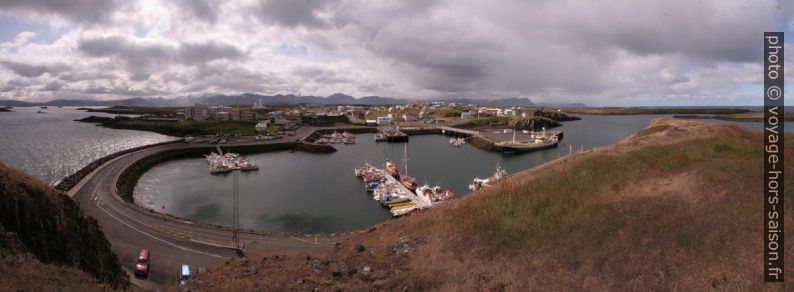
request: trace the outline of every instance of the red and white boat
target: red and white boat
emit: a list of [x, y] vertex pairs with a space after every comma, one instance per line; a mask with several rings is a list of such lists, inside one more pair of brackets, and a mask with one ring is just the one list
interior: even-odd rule
[[404, 186], [411, 191], [415, 191], [417, 188], [417, 184], [415, 181], [415, 179], [408, 176], [402, 176], [400, 179], [400, 180], [403, 185]]
[[400, 173], [399, 172], [393, 163], [389, 162], [386, 162], [386, 166], [385, 169], [388, 174], [395, 178], [399, 178], [400, 177]]

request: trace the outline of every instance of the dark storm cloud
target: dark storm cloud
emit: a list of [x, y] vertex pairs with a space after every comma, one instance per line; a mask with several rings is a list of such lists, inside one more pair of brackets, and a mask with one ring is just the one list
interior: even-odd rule
[[338, 73], [334, 71], [323, 68], [315, 67], [308, 67], [305, 66], [294, 69], [290, 72], [308, 82], [317, 82], [325, 84], [329, 84], [346, 83], [354, 82], [354, 80], [346, 76], [345, 73]]
[[[725, 5], [720, 2], [674, 0], [670, 1], [648, 2], [625, 1], [615, 6], [593, 3], [581, 9], [571, 10], [569, 15], [556, 19], [560, 29], [558, 35], [584, 50], [611, 48], [621, 48], [639, 55], [681, 54], [696, 59], [736, 62], [756, 62], [761, 53], [761, 49], [755, 42], [760, 32], [777, 29], [774, 12], [769, 9], [769, 2], [761, 1], [743, 3], [742, 5]], [[758, 17], [765, 14], [769, 17]]]
[[63, 64], [49, 64], [45, 65], [37, 64], [30, 64], [18, 62], [10, 61], [0, 61], [0, 64], [12, 71], [16, 74], [25, 77], [37, 77], [41, 76], [46, 73], [50, 73], [52, 75], [56, 75], [65, 70], [67, 70], [67, 66]]
[[37, 77], [42, 75], [47, 72], [47, 67], [40, 65], [31, 65], [27, 64], [8, 61], [4, 61], [0, 63], [1, 64], [11, 70], [18, 75], [25, 77]]
[[49, 91], [53, 92], [58, 91], [63, 87], [63, 83], [56, 81], [53, 81], [49, 82], [40, 89], [40, 91]]
[[98, 57], [117, 56], [125, 60], [131, 64], [180, 63], [187, 65], [203, 63], [218, 59], [236, 59], [244, 56], [244, 53], [233, 46], [227, 44], [217, 43], [183, 43], [177, 47], [163, 44], [152, 44], [140, 43], [116, 36], [80, 40], [78, 47], [79, 51], [89, 56]]
[[235, 59], [243, 57], [244, 53], [233, 46], [227, 44], [215, 43], [183, 43], [178, 50], [179, 61], [185, 64], [194, 64], [207, 62], [218, 59]]
[[262, 0], [259, 4], [255, 12], [260, 20], [266, 23], [279, 25], [292, 28], [296, 27], [317, 28], [324, 27], [328, 25], [325, 21], [318, 16], [318, 13], [326, 7], [328, 3], [324, 0]]
[[191, 66], [203, 64], [214, 60], [223, 59], [233, 60], [244, 57], [245, 53], [230, 45], [219, 43], [183, 43], [177, 46], [153, 43], [142, 43], [116, 36], [80, 40], [78, 50], [86, 55], [94, 57], [117, 57], [130, 74], [130, 81], [147, 81], [155, 71], [164, 70], [175, 64]]
[[219, 8], [219, 2], [212, 0], [175, 0], [175, 4], [181, 9], [195, 17], [209, 23], [216, 23], [218, 18], [217, 11]]
[[94, 23], [103, 22], [109, 19], [110, 15], [119, 8], [122, 1], [106, 0], [0, 0], [0, 10], [5, 10], [26, 13], [51, 14], [61, 15], [76, 22], [83, 23]]
[[156, 90], [150, 89], [145, 90], [137, 89], [133, 89], [129, 87], [125, 86], [116, 86], [110, 87], [98, 85], [90, 85], [78, 91], [79, 93], [92, 94], [92, 95], [99, 94], [105, 94], [127, 96], [138, 96], [155, 95], [163, 93]]

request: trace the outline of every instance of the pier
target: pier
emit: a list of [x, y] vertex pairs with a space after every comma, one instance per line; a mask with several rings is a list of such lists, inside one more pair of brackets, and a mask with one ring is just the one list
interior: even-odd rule
[[414, 192], [411, 191], [404, 186], [401, 181], [400, 181], [389, 174], [384, 170], [384, 176], [389, 183], [395, 184], [404, 191], [411, 201], [415, 203], [417, 209], [423, 209], [434, 206], [433, 205], [429, 198], [425, 197], [424, 198], [420, 197]]
[[454, 135], [454, 134], [472, 136], [481, 136], [481, 133], [478, 131], [469, 130], [444, 126], [437, 126], [437, 128], [441, 129], [443, 134], [447, 134]]
[[407, 134], [403, 132], [398, 129], [392, 130], [386, 130], [381, 128], [377, 128], [379, 132], [387, 137], [388, 142], [408, 142], [409, 138], [408, 134]]

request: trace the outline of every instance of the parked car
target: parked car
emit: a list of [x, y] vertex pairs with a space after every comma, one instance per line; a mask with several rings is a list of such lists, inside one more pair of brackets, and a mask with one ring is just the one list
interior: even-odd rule
[[139, 254], [134, 267], [134, 272], [135, 276], [142, 277], [148, 277], [150, 265], [150, 255], [148, 249], [142, 249]]
[[189, 265], [185, 264], [184, 263], [181, 267], [180, 281], [180, 285], [184, 286], [187, 285], [189, 279], [191, 274]]

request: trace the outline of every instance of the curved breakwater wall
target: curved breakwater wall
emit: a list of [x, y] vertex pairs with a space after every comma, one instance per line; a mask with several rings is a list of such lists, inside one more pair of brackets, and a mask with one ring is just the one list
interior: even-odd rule
[[406, 134], [411, 135], [423, 135], [440, 134], [442, 133], [440, 129], [436, 128], [404, 128], [400, 129], [400, 131]]
[[68, 176], [55, 185], [56, 189], [66, 192], [72, 188], [87, 175], [103, 164], [117, 157], [146, 148], [178, 143], [183, 143], [182, 139], [170, 141], [136, 147], [107, 155], [92, 162], [71, 175]]
[[[130, 166], [123, 170], [116, 183], [116, 187], [119, 194], [123, 199], [130, 202], [134, 202], [133, 193], [138, 180], [144, 173], [156, 165], [166, 161], [194, 157], [200, 157], [212, 151], [214, 151], [215, 147], [200, 147], [184, 149], [179, 149], [167, 150], [150, 155], [133, 162]], [[233, 146], [221, 147], [225, 151], [231, 151], [241, 154], [245, 154], [265, 152], [287, 150], [295, 149], [297, 145], [291, 141], [287, 143], [278, 143], [240, 146]]]

